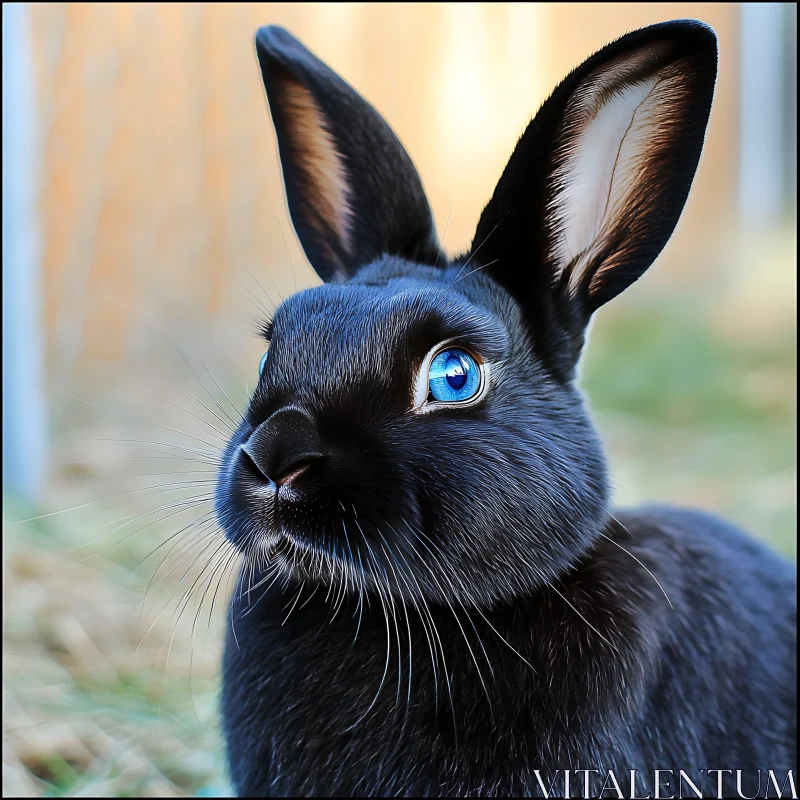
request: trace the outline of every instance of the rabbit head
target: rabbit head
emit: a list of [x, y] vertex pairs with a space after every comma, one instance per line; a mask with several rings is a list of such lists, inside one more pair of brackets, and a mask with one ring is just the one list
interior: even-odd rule
[[532, 591], [581, 559], [607, 520], [609, 493], [604, 452], [574, 384], [575, 369], [591, 314], [640, 277], [662, 250], [678, 221], [699, 160], [716, 78], [716, 38], [707, 25], [679, 20], [629, 33], [592, 56], [562, 81], [526, 128], [478, 222], [471, 250], [452, 261], [442, 252], [421, 181], [407, 153], [385, 120], [352, 88], [281, 27], [259, 29], [256, 47], [277, 137], [291, 219], [309, 261], [324, 283], [289, 297], [264, 326], [269, 348], [242, 423], [225, 450], [216, 493], [217, 514], [228, 538], [247, 556], [284, 573], [354, 591], [376, 586], [397, 596], [484, 606]]

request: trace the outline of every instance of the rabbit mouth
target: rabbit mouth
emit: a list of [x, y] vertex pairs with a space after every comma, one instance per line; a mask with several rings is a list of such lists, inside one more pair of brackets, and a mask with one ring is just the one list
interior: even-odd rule
[[[392, 548], [381, 535], [389, 531], [369, 523], [367, 508], [356, 509], [352, 503], [344, 504], [332, 496], [302, 491], [296, 487], [254, 485], [235, 474], [218, 488], [218, 517], [226, 537], [246, 559], [246, 563], [254, 563], [273, 577], [280, 575], [322, 586], [344, 586], [349, 591], [363, 590], [376, 584], [393, 593], [406, 594], [402, 581], [394, 586], [392, 567], [383, 548]], [[413, 583], [412, 577], [406, 577], [407, 583]]]

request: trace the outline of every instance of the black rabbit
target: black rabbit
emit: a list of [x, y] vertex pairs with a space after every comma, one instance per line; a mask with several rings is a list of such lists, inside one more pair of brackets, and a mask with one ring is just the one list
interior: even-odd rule
[[592, 56], [561, 82], [522, 135], [480, 220], [469, 253], [450, 261], [441, 250], [422, 183], [407, 153], [379, 113], [281, 27], [260, 28], [255, 43], [277, 135], [291, 218], [310, 262], [325, 284], [290, 296], [264, 328], [269, 348], [244, 420], [225, 450], [216, 493], [217, 518], [245, 558], [232, 604], [223, 668], [223, 726], [233, 784], [240, 795], [532, 795], [613, 791], [609, 769], [625, 791], [652, 792], [653, 770], [682, 770], [705, 793], [734, 793], [736, 769], [744, 792], [753, 793], [759, 770], [773, 770], [781, 784], [795, 764], [795, 568], [750, 537], [708, 513], [663, 507], [611, 512], [605, 454], [573, 379], [591, 314], [641, 276], [663, 248], [677, 223], [700, 157], [716, 76], [716, 37], [705, 24], [682, 19], [627, 34]]

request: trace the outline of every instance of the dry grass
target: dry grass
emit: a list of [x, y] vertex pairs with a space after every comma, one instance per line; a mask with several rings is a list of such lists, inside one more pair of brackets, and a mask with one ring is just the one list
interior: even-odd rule
[[213, 709], [219, 648], [197, 648], [192, 663], [191, 690], [188, 684], [189, 641], [184, 630], [172, 639], [169, 669], [164, 664], [174, 625], [164, 614], [155, 624], [142, 646], [139, 614], [143, 595], [127, 572], [108, 561], [99, 568], [47, 549], [40, 536], [28, 543], [29, 528], [22, 527], [16, 531], [6, 530], [6, 554], [4, 562], [4, 796], [182, 796], [225, 791], [220, 748]]
[[[192, 385], [184, 373], [165, 375], [153, 364], [151, 374], [133, 370], [129, 376], [82, 381], [79, 395], [95, 404], [61, 396], [51, 406], [60, 412], [51, 445], [51, 470], [42, 508], [24, 509], [4, 497], [4, 794], [36, 796], [186, 796], [229, 794], [216, 711], [223, 616], [229, 585], [221, 579], [213, 613], [210, 604], [222, 572], [196, 581], [222, 538], [214, 525], [201, 526], [214, 469], [214, 452], [222, 441], [210, 425], [223, 429], [202, 407], [177, 389], [177, 383]], [[44, 513], [44, 517], [23, 522], [9, 521]], [[215, 408], [195, 383], [194, 391]]]
[[[179, 480], [174, 476], [145, 480], [142, 475], [176, 470], [180, 474], [191, 470], [179, 460], [125, 459], [125, 445], [112, 442], [86, 442], [84, 426], [67, 420], [70, 431], [55, 452], [60, 464], [48, 491], [50, 507], [73, 510], [24, 523], [5, 521], [6, 516], [18, 519], [25, 513], [4, 502], [4, 795], [31, 796], [187, 796], [228, 794], [216, 713], [221, 615], [215, 612], [208, 621], [209, 602], [193, 628], [199, 595], [183, 609], [180, 600], [198, 572], [196, 548], [175, 549], [149, 584], [167, 547], [139, 565], [145, 556], [199, 513], [191, 503], [185, 513], [163, 519], [152, 511], [193, 493], [189, 490], [135, 492], [115, 497], [121, 490]], [[135, 438], [130, 425], [109, 436], [100, 419], [93, 417], [89, 426], [97, 438]]]

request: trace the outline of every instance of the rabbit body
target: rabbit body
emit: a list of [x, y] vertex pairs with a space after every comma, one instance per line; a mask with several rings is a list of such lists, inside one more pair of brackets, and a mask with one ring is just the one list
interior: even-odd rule
[[[263, 328], [270, 345], [254, 395], [224, 453], [216, 489], [216, 516], [245, 561], [232, 599], [223, 667], [222, 724], [234, 786], [239, 795], [557, 796], [566, 789], [555, 771], [588, 770], [585, 788], [574, 775], [569, 792], [601, 794], [611, 769], [619, 779], [638, 769], [635, 791], [653, 791], [652, 770], [683, 770], [695, 781], [703, 769], [743, 770], [743, 789], [752, 793], [758, 770], [793, 770], [796, 745], [795, 568], [731, 525], [704, 513], [657, 507], [612, 513], [605, 456], [574, 379], [590, 315], [645, 273], [676, 225], [700, 156], [716, 73], [716, 39], [702, 23], [677, 20], [630, 33], [592, 56], [559, 85], [526, 129], [482, 215], [470, 251], [452, 261], [443, 253], [419, 176], [388, 124], [346, 83], [280, 27], [261, 28], [255, 42], [278, 139], [291, 218], [309, 260], [325, 283], [287, 298]], [[734, 790], [733, 773], [722, 777], [726, 795]], [[708, 778], [702, 791], [716, 795], [716, 780]]]
[[[563, 792], [563, 770], [592, 769], [589, 796], [599, 796], [607, 770], [613, 770], [627, 795], [629, 770], [638, 769], [637, 791], [642, 798], [653, 791], [652, 769], [684, 769], [697, 785], [702, 768], [742, 769], [746, 794], [755, 795], [758, 768], [784, 776], [796, 765], [795, 580], [793, 568], [735, 528], [708, 514], [665, 508], [619, 512], [585, 562], [555, 588], [486, 615], [456, 616], [446, 608], [432, 607], [439, 670], [435, 674], [430, 631], [414, 613], [387, 625], [380, 603], [363, 612], [360, 624], [357, 602], [346, 597], [335, 618], [321, 591], [305, 604], [302, 596], [284, 625], [293, 594], [274, 588], [250, 598], [255, 611], [235, 622], [236, 639], [229, 633], [225, 656], [223, 710], [232, 778], [240, 796], [545, 796], [534, 770], [554, 797]], [[571, 605], [590, 621], [613, 620], [615, 650], [580, 618]], [[674, 606], [670, 608], [656, 583], [615, 544], [622, 545], [655, 573]], [[723, 775], [724, 796], [735, 796], [733, 776]], [[706, 777], [704, 796], [716, 796], [716, 776]], [[446, 654], [449, 690], [441, 667], [441, 650]], [[580, 796], [582, 776], [572, 776], [573, 790]], [[384, 679], [388, 634], [393, 649]], [[238, 615], [243, 605], [235, 600], [231, 614]], [[356, 724], [374, 699], [371, 712]]]

